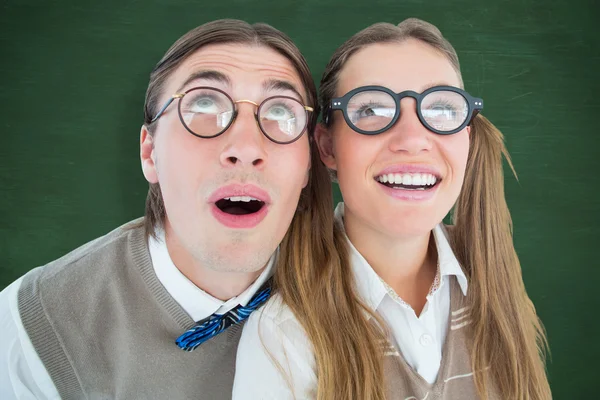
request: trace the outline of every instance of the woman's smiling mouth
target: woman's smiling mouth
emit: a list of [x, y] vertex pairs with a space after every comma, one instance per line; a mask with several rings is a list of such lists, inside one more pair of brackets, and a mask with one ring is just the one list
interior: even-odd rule
[[442, 180], [433, 174], [427, 173], [389, 173], [387, 174], [383, 174], [375, 177], [375, 180], [384, 186], [395, 189], [416, 190], [427, 190], [433, 188]]

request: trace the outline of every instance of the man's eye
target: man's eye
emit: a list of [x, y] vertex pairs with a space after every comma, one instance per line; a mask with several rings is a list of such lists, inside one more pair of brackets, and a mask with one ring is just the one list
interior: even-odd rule
[[220, 111], [217, 102], [213, 99], [209, 97], [200, 97], [195, 99], [191, 105], [190, 110], [191, 112], [200, 113], [212, 114], [216, 114]]
[[286, 106], [282, 104], [280, 105], [276, 105], [269, 107], [266, 113], [262, 117], [270, 120], [287, 120], [291, 119], [295, 117], [293, 111]]

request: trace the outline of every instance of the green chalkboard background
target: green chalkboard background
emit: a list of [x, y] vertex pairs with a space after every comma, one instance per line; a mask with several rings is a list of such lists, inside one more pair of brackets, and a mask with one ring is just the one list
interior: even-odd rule
[[507, 175], [505, 192], [514, 218], [516, 247], [520, 256], [527, 288], [547, 329], [553, 355], [548, 368], [555, 399], [598, 399], [596, 386], [600, 377], [600, 319], [598, 315], [600, 288], [600, 263], [593, 250], [600, 240], [599, 162], [600, 134], [600, 33], [600, 7], [591, 0], [453, 1], [430, 0], [238, 1], [147, 0], [86, 2], [71, 0], [57, 2], [0, 0], [0, 290], [33, 267], [39, 266], [141, 214], [148, 185], [141, 174], [138, 147], [144, 95], [150, 70], [172, 43], [188, 30], [207, 21], [227, 17], [269, 23], [287, 32], [306, 55], [317, 82], [332, 51], [353, 33], [377, 21], [398, 22], [413, 15], [435, 23], [456, 47], [461, 59], [466, 89], [486, 100], [485, 114], [504, 132], [519, 175], [519, 182]]

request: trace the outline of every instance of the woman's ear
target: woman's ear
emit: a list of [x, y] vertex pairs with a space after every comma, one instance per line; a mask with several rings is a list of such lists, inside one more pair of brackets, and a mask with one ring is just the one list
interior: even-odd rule
[[332, 134], [331, 130], [321, 123], [318, 123], [316, 127], [314, 135], [317, 146], [319, 150], [320, 157], [325, 166], [332, 170], [337, 170], [336, 160], [333, 148], [333, 141]]
[[146, 126], [144, 124], [141, 129], [140, 138], [140, 154], [142, 169], [144, 176], [148, 182], [152, 184], [158, 182], [158, 175], [156, 170], [156, 166], [154, 150], [154, 138], [149, 132]]

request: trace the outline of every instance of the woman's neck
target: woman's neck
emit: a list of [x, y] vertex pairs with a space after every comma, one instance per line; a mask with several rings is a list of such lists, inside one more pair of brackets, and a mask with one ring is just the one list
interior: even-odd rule
[[344, 224], [347, 235], [354, 246], [367, 261], [376, 273], [407, 303], [412, 307], [418, 317], [426, 303], [426, 299], [436, 275], [437, 269], [437, 253], [431, 231], [419, 236], [393, 237], [377, 229], [359, 218], [346, 208], [344, 219]]

